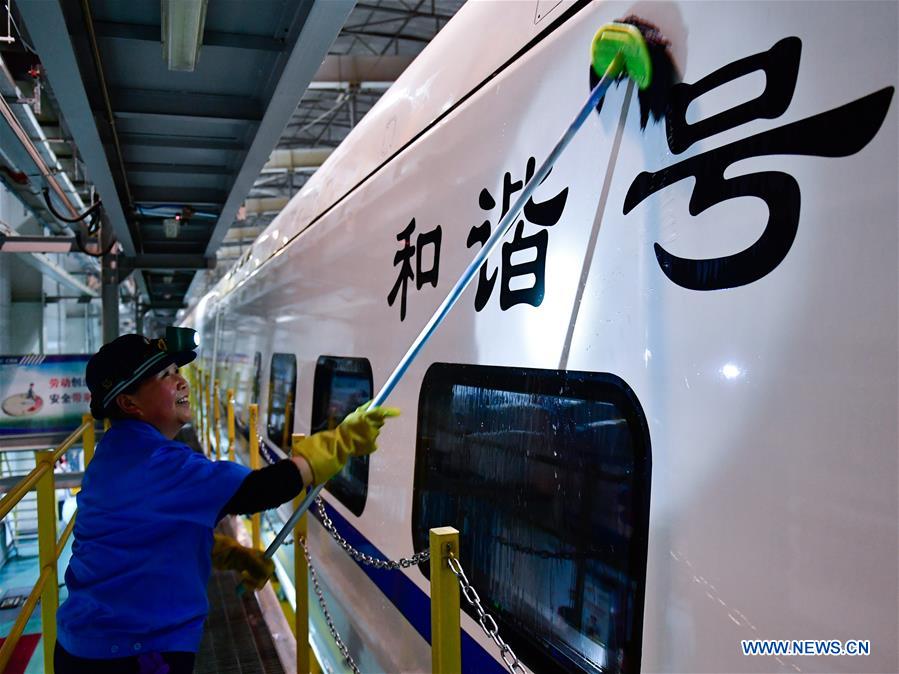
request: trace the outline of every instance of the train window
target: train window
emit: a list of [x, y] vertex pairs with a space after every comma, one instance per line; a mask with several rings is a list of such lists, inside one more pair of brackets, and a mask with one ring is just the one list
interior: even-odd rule
[[293, 425], [297, 372], [296, 357], [292, 354], [274, 353], [271, 360], [269, 394], [267, 418], [267, 433], [270, 440], [289, 453], [290, 436]]
[[621, 379], [607, 374], [442, 364], [429, 367], [420, 396], [411, 534], [416, 551], [427, 549], [429, 528], [448, 525], [459, 529], [462, 565], [500, 625], [501, 634], [532, 671], [628, 672], [640, 669], [651, 459], [647, 424], [635, 395]]
[[261, 385], [261, 363], [262, 357], [261, 352], [257, 351], [254, 355], [253, 368], [253, 376], [251, 384], [252, 387], [250, 399], [250, 404], [259, 404], [259, 396]]
[[[317, 360], [314, 382], [311, 429], [313, 433], [334, 428], [353, 410], [372, 398], [373, 383], [371, 365], [367, 359], [323, 356]], [[362, 514], [367, 497], [369, 456], [350, 458], [343, 470], [328, 482], [325, 488], [358, 517]]]

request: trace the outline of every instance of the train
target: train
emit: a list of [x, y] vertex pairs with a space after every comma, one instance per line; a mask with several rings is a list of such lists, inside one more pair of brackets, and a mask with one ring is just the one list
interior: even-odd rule
[[[595, 82], [588, 52], [596, 30], [631, 14], [659, 27], [680, 77], [670, 88], [663, 120], [650, 119], [640, 93], [624, 80], [612, 88], [530, 199], [512, 228], [387, 400], [404, 412], [384, 428], [376, 454], [352, 461], [322, 492], [330, 528], [365, 553], [396, 561], [427, 549], [430, 528], [450, 525], [460, 531], [460, 563], [503, 638], [529, 672], [899, 672], [897, 478], [899, 474], [897, 288], [897, 3], [513, 0], [467, 2], [236, 263], [180, 320], [200, 331], [200, 366], [234, 391], [238, 418], [246, 425], [248, 404], [259, 404], [259, 432], [275, 457], [289, 450], [290, 435], [329, 428], [376, 392], [570, 122]], [[308, 546], [338, 631], [361, 671], [430, 672], [429, 565], [380, 571], [358, 563], [338, 544], [313, 507]], [[462, 655], [465, 672], [506, 672], [498, 649], [463, 599]], [[785, 639], [793, 648], [753, 655], [745, 643]], [[806, 639], [838, 644], [836, 652], [802, 652]], [[328, 661], [328, 632], [312, 634], [315, 649]], [[327, 666], [345, 672], [340, 656]]]

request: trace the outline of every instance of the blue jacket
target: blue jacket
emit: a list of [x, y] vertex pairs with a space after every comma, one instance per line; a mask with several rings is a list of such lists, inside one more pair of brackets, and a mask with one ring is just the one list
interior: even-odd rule
[[115, 658], [153, 652], [198, 650], [208, 609], [207, 585], [210, 574], [214, 527], [222, 510], [251, 470], [227, 461], [213, 462], [182, 443], [165, 438], [154, 426], [140, 421], [116, 421], [99, 444], [84, 477], [80, 491], [71, 560], [65, 575], [68, 597], [57, 612], [58, 640], [67, 651], [82, 658]]

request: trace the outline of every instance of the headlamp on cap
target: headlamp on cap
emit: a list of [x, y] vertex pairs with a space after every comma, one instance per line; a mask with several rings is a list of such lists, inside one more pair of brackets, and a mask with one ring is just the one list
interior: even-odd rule
[[195, 350], [199, 345], [199, 337], [197, 331], [191, 328], [167, 326], [165, 334], [166, 351], [172, 353], [182, 351]]

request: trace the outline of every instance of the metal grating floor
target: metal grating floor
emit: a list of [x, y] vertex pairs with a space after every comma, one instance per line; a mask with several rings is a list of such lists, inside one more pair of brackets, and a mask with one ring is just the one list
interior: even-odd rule
[[258, 602], [253, 592], [246, 592], [240, 598], [235, 591], [240, 578], [235, 572], [213, 570], [208, 589], [210, 608], [205, 631], [196, 662], [195, 674], [284, 674], [284, 670], [278, 658], [274, 644], [263, 619]]

